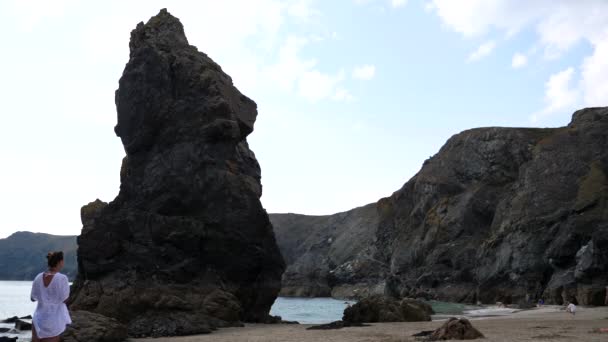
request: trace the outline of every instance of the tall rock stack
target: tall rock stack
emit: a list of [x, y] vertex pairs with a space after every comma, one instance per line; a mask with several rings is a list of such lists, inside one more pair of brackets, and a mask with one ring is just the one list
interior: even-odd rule
[[115, 99], [118, 113], [118, 123], [114, 130], [122, 140], [126, 153], [121, 169], [120, 194], [109, 205], [98, 200], [83, 207], [81, 212], [83, 227], [78, 243], [78, 277], [73, 286], [70, 301], [72, 309], [90, 311], [112, 317], [128, 325], [130, 336], [153, 336], [201, 333], [220, 327], [238, 324], [242, 321], [257, 322], [267, 321], [270, 308], [280, 289], [280, 282], [285, 266], [276, 243], [271, 223], [259, 200], [262, 192], [260, 167], [245, 138], [251, 133], [257, 115], [256, 104], [235, 88], [230, 77], [206, 55], [189, 44], [180, 21], [163, 9], [145, 24], [141, 23], [131, 33], [129, 61], [120, 80]]

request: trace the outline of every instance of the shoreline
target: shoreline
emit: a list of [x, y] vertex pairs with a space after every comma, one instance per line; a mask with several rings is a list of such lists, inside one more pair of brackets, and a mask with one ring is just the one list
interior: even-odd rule
[[[519, 311], [507, 316], [477, 317], [468, 317], [474, 326], [484, 334], [486, 338], [481, 341], [585, 341], [596, 342], [608, 340], [608, 333], [593, 333], [592, 330], [598, 328], [608, 328], [608, 307], [579, 307], [575, 317], [553, 306]], [[274, 325], [262, 324], [247, 324], [241, 328], [225, 328], [206, 335], [196, 335], [190, 336], [132, 339], [128, 341], [167, 342], [205, 342], [209, 341], [220, 342], [245, 341], [250, 342], [294, 342], [317, 341], [348, 342], [394, 342], [417, 341], [412, 335], [424, 330], [433, 330], [441, 326], [442, 319], [429, 322], [381, 323], [372, 323], [367, 327], [350, 327], [337, 330], [305, 330], [310, 324], [291, 325], [279, 324]], [[452, 317], [465, 317], [459, 314]]]

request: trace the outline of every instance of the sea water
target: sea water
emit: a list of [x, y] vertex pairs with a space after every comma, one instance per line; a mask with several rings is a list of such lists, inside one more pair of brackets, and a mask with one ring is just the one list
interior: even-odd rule
[[357, 302], [351, 301], [339, 300], [331, 298], [302, 298], [278, 297], [272, 307], [270, 315], [280, 316], [284, 321], [296, 321], [302, 324], [317, 324], [333, 322], [342, 319], [343, 312], [346, 307]]
[[[32, 281], [0, 281], [0, 321], [14, 316], [23, 317], [23, 316], [32, 315], [35, 309], [36, 303], [29, 301]], [[19, 342], [31, 340], [31, 332], [27, 331], [21, 332], [13, 331], [6, 333], [0, 333], [0, 336], [18, 337]], [[0, 322], [0, 328], [5, 328], [14, 329], [14, 323], [6, 324]]]

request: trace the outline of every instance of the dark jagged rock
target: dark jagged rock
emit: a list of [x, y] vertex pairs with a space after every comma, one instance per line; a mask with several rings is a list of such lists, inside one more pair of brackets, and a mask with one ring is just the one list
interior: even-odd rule
[[348, 325], [349, 324], [341, 320], [340, 321], [336, 321], [324, 324], [314, 325], [307, 328], [305, 329], [310, 330], [330, 330], [341, 329]]
[[127, 327], [116, 320], [99, 314], [83, 311], [71, 311], [72, 324], [67, 327], [66, 331], [62, 334], [61, 341], [64, 342], [120, 342], [127, 339]]
[[275, 316], [269, 315], [268, 318], [262, 323], [269, 324], [301, 324], [297, 321], [289, 321], [283, 320], [281, 316]]
[[16, 342], [18, 339], [18, 337], [12, 337], [0, 336], [0, 342]]
[[1, 328], [0, 326], [0, 333], [6, 333], [10, 331], [12, 329], [8, 328]]
[[531, 302], [527, 302], [523, 300], [522, 300], [513, 306], [516, 307], [518, 309], [526, 310], [536, 308], [537, 306], [537, 304]]
[[19, 317], [17, 316], [12, 316], [14, 317], [7, 318], [3, 320], [2, 319], [2, 323], [14, 323], [18, 321], [19, 319]]
[[[284, 278], [287, 291], [308, 287], [318, 279], [335, 293], [336, 285], [355, 283], [366, 284], [366, 288], [397, 297], [410, 297], [474, 303], [535, 303], [542, 297], [548, 305], [572, 301], [587, 305], [604, 305], [608, 280], [608, 107], [578, 110], [567, 127], [542, 129], [490, 127], [467, 130], [450, 138], [437, 154], [426, 161], [419, 172], [398, 191], [372, 205], [378, 212], [364, 214], [358, 221], [370, 223], [353, 229], [373, 238], [353, 239], [359, 248], [341, 256], [343, 260], [358, 260], [359, 250], [371, 251], [374, 268], [355, 273], [351, 263], [338, 264], [327, 247], [319, 247], [326, 236], [319, 233], [328, 230], [328, 218], [304, 217], [291, 221], [274, 219], [279, 242], [289, 266]], [[352, 228], [339, 226], [345, 232]]]
[[115, 318], [128, 326], [130, 336], [180, 335], [207, 332], [217, 327], [241, 325], [241, 321], [264, 322], [280, 288], [280, 279], [285, 266], [274, 237], [271, 223], [259, 200], [262, 191], [260, 168], [245, 139], [252, 132], [257, 113], [256, 104], [237, 90], [230, 79], [215, 62], [188, 43], [180, 21], [163, 10], [145, 24], [141, 23], [131, 32], [130, 59], [121, 77], [116, 95], [118, 123], [114, 130], [121, 139], [127, 154], [122, 163], [120, 194], [109, 205], [97, 200], [81, 210], [83, 228], [78, 240], [78, 276], [73, 286], [69, 304], [72, 309], [91, 311]]
[[48, 252], [60, 250], [64, 252], [64, 257], [65, 263], [62, 273], [66, 274], [70, 279], [74, 279], [77, 273], [76, 250], [76, 236], [62, 236], [22, 231], [20, 231], [0, 240], [0, 280], [33, 280], [37, 274], [47, 269], [47, 263], [46, 256]]
[[324, 324], [309, 326], [311, 327], [305, 328], [308, 330], [332, 330], [341, 329], [347, 327], [365, 327], [370, 326], [372, 325], [362, 323], [360, 322], [351, 322], [345, 321], [339, 320], [341, 321], [336, 321]]
[[374, 295], [363, 299], [353, 305], [345, 308], [342, 321], [353, 323], [396, 322], [405, 322], [430, 321], [433, 311], [430, 305], [420, 301], [409, 299], [398, 300], [390, 297], [379, 295]]
[[426, 330], [413, 334], [412, 335], [412, 336], [417, 337], [422, 337], [429, 336], [435, 331], [433, 330]]
[[24, 321], [20, 319], [15, 322], [15, 329], [22, 331], [25, 331], [32, 330], [32, 324], [29, 322]]
[[288, 266], [283, 276], [281, 296], [320, 297], [330, 296], [344, 298], [359, 298], [374, 294], [383, 293], [382, 280], [387, 267], [373, 259], [375, 248], [373, 241], [375, 237], [375, 228], [378, 223], [376, 205], [372, 204], [345, 212], [327, 216], [313, 216], [293, 214], [270, 214], [279, 246]]
[[475, 328], [472, 325], [469, 320], [462, 318], [459, 319], [451, 317], [441, 327], [436, 330], [429, 336], [428, 341], [453, 340], [470, 340], [480, 338], [484, 338], [484, 335]]

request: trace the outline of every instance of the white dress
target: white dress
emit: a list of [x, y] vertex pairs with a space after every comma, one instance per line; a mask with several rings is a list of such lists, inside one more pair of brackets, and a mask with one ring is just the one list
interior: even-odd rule
[[71, 319], [69, 315], [65, 301], [69, 296], [70, 291], [68, 278], [64, 274], [56, 273], [48, 286], [44, 287], [43, 276], [44, 273], [40, 273], [35, 278], [32, 285], [31, 298], [37, 301], [37, 306], [32, 320], [36, 333], [39, 338], [46, 338], [58, 336], [66, 330], [66, 325], [71, 323]]

